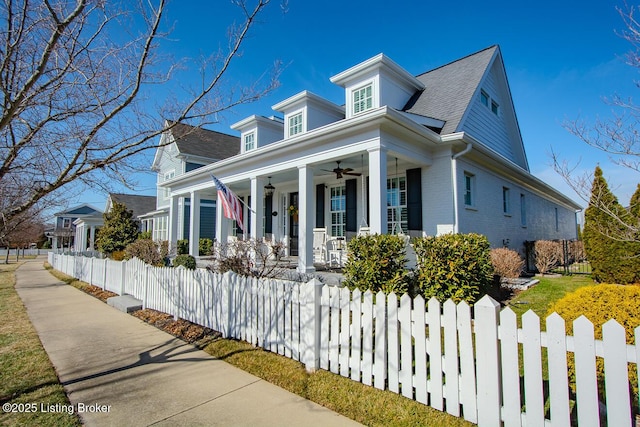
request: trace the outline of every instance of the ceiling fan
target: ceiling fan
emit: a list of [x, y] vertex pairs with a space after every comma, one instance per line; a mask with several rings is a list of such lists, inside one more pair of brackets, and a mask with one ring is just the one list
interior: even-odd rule
[[336, 174], [336, 178], [338, 179], [343, 178], [343, 175], [357, 176], [361, 176], [363, 174], [355, 172], [351, 172], [355, 169], [349, 168], [341, 168], [340, 165], [341, 161], [336, 161], [337, 165], [338, 166], [331, 171], [325, 170], [328, 172], [332, 172]]

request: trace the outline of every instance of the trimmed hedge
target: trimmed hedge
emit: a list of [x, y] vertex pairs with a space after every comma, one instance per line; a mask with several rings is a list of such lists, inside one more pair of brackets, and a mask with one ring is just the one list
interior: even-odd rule
[[427, 237], [415, 240], [414, 244], [417, 257], [418, 269], [418, 282], [421, 294], [427, 299], [434, 297], [443, 302], [450, 298], [456, 303], [463, 300], [472, 304], [489, 291], [493, 281], [493, 269], [490, 256], [490, 245], [488, 239], [482, 235], [471, 233], [469, 234], [448, 234], [435, 237]]
[[176, 256], [176, 257], [173, 261], [173, 265], [174, 267], [183, 266], [188, 269], [192, 269], [190, 270], [196, 269], [196, 261], [194, 257], [190, 255], [181, 254], [181, 255]]
[[395, 235], [384, 235], [376, 234], [353, 237], [348, 244], [348, 258], [343, 271], [345, 277], [344, 284], [351, 290], [358, 288], [363, 292], [370, 289], [374, 294], [382, 290], [387, 294], [394, 292], [399, 296], [408, 291], [409, 274], [405, 267], [407, 262], [405, 249], [406, 241], [404, 237]]

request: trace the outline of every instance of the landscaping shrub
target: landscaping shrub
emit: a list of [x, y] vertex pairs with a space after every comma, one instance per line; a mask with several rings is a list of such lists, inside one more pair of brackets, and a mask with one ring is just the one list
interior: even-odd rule
[[190, 255], [183, 254], [176, 256], [176, 257], [173, 261], [173, 265], [174, 267], [183, 266], [188, 269], [192, 270], [196, 269], [196, 261], [194, 257]]
[[414, 244], [417, 257], [418, 269], [418, 285], [423, 296], [427, 299], [434, 296], [442, 302], [450, 298], [455, 302], [465, 300], [471, 304], [488, 292], [493, 280], [493, 270], [490, 257], [490, 246], [486, 236], [471, 233], [469, 234], [448, 234], [435, 237], [427, 237], [415, 240]]
[[517, 251], [506, 248], [495, 248], [490, 251], [491, 262], [494, 269], [494, 274], [502, 278], [518, 278], [522, 272], [524, 267], [524, 261], [520, 256]]
[[214, 256], [213, 262], [207, 267], [212, 271], [220, 273], [231, 271], [242, 276], [264, 278], [269, 278], [282, 277], [286, 271], [285, 264], [282, 258], [285, 251], [284, 243], [277, 241], [267, 241], [252, 239], [247, 240], [239, 240], [223, 244], [216, 243], [213, 247], [212, 252]]
[[138, 235], [138, 239], [152, 239], [152, 232], [150, 231], [143, 231], [145, 232], [140, 232]]
[[132, 211], [127, 209], [125, 205], [117, 202], [114, 202], [109, 212], [103, 214], [104, 220], [104, 224], [98, 231], [96, 237], [96, 242], [98, 250], [103, 253], [110, 255], [113, 259], [117, 259], [114, 252], [123, 252], [127, 245], [137, 240], [139, 231], [138, 221], [133, 216]]
[[539, 273], [544, 275], [560, 264], [563, 259], [563, 251], [561, 243], [557, 242], [543, 240], [539, 240], [534, 243], [535, 265]]
[[136, 257], [148, 264], [155, 266], [166, 266], [166, 259], [168, 255], [167, 245], [160, 244], [150, 239], [138, 239], [138, 240], [128, 245], [125, 249], [125, 259], [130, 259]]
[[348, 242], [348, 258], [343, 270], [345, 286], [352, 290], [357, 288], [362, 291], [371, 290], [374, 294], [381, 290], [386, 294], [394, 292], [398, 295], [402, 295], [408, 290], [409, 278], [405, 265], [407, 261], [406, 256], [406, 240], [402, 236], [374, 234], [376, 235], [357, 236]]
[[177, 241], [177, 255], [185, 255], [189, 254], [189, 243], [188, 239], [182, 239]]
[[212, 255], [213, 246], [213, 242], [212, 239], [206, 238], [200, 238], [199, 241], [199, 255], [201, 256], [205, 256]]
[[[602, 339], [602, 325], [613, 318], [625, 328], [627, 344], [634, 344], [634, 329], [640, 325], [640, 286], [626, 286], [606, 284], [600, 285], [583, 287], [565, 296], [550, 307], [548, 314], [556, 312], [565, 320], [567, 334], [573, 335], [573, 321], [582, 315], [588, 318], [594, 325], [594, 334], [596, 339]], [[638, 402], [638, 379], [635, 365], [629, 365], [629, 375], [633, 397], [634, 407]], [[604, 363], [602, 358], [597, 358], [596, 362], [598, 378], [602, 401], [604, 381]], [[575, 367], [573, 355], [571, 354], [568, 361], [569, 371], [573, 386], [575, 389]]]

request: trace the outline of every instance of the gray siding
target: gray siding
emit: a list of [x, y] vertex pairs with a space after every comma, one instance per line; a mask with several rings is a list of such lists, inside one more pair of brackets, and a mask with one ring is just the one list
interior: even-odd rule
[[507, 124], [506, 115], [510, 113], [506, 108], [511, 99], [505, 99], [506, 95], [498, 84], [495, 66], [491, 69], [481, 88], [494, 100], [499, 104], [499, 113], [497, 116], [486, 106], [481, 101], [479, 91], [470, 104], [471, 106], [463, 126], [462, 130], [470, 134], [489, 147], [513, 162], [520, 164], [519, 159], [515, 155], [508, 131]]

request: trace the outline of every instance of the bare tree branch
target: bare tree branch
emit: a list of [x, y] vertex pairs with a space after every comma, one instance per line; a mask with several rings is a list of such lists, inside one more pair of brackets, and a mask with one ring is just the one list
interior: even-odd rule
[[5, 188], [6, 201], [0, 214], [0, 239], [12, 221], [40, 204], [42, 200], [55, 198], [58, 191], [78, 183], [104, 183], [112, 179], [121, 179], [126, 172], [137, 168], [138, 154], [157, 146], [157, 137], [181, 120], [195, 126], [215, 123], [218, 114], [238, 105], [258, 100], [277, 87], [281, 64], [275, 61], [272, 71], [256, 81], [233, 88], [228, 86], [229, 67], [241, 54], [241, 47], [270, 0], [255, 0], [251, 7], [246, 1], [234, 1], [241, 15], [241, 25], [230, 27], [227, 51], [214, 51], [202, 70], [203, 81], [200, 90], [186, 90], [180, 97], [166, 90], [167, 104], [153, 109], [150, 101], [160, 86], [172, 82], [176, 70], [187, 61], [170, 58], [160, 50], [168, 35], [165, 28], [166, 0], [140, 0], [136, 3], [92, 0], [1, 0], [0, 5], [0, 171], [0, 188]]

